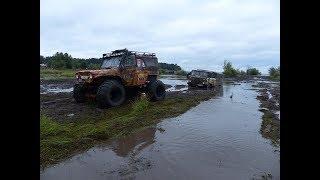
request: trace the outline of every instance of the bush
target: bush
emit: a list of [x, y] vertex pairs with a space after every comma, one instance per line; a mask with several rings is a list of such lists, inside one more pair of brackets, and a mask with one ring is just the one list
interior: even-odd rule
[[163, 69], [159, 69], [159, 74], [165, 74], [165, 70]]
[[179, 70], [174, 74], [182, 76], [186, 76], [187, 74], [187, 72], [183, 70]]
[[247, 75], [253, 75], [251, 76], [257, 75], [261, 75], [260, 71], [258, 69], [254, 68], [248, 68], [246, 72]]
[[159, 62], [159, 65], [160, 69], [164, 69], [173, 71], [177, 71], [182, 70], [182, 68], [176, 64], [171, 64], [163, 63]]
[[239, 70], [234, 69], [232, 66], [231, 62], [230, 62], [226, 60], [224, 62], [223, 71], [224, 69], [223, 73], [225, 77], [234, 77], [238, 75], [239, 74]]
[[280, 79], [280, 66], [276, 67], [278, 68], [273, 67], [272, 66], [269, 70], [269, 75], [271, 79]]
[[56, 54], [52, 56], [47, 58], [48, 60], [48, 66], [52, 68], [59, 69], [64, 69], [62, 68], [68, 69], [72, 69], [72, 60], [73, 60], [72, 56], [66, 53], [58, 52]]
[[244, 71], [242, 70], [239, 71], [238, 69], [238, 73], [240, 76], [244, 76], [248, 74]]
[[40, 64], [44, 63], [44, 56], [40, 55]]

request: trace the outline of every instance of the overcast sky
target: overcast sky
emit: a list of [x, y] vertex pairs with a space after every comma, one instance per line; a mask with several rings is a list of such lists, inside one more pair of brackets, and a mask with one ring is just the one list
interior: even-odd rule
[[66, 52], [77, 58], [101, 57], [103, 53], [116, 49], [128, 48], [130, 50], [156, 52], [160, 62], [176, 63], [186, 70], [199, 69], [221, 71], [224, 59], [230, 60], [236, 68], [245, 70], [248, 66], [256, 67], [264, 73], [272, 66], [278, 66], [280, 62], [280, 5], [279, 0], [151, 0], [41, 0], [41, 21], [40, 54], [46, 56], [52, 55], [56, 52]]

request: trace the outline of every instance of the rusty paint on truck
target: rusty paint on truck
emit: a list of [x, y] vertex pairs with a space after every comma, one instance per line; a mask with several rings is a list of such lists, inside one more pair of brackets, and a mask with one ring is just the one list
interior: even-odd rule
[[[115, 78], [121, 81], [124, 86], [128, 86], [132, 87], [145, 85], [151, 78], [157, 78], [158, 74], [159, 74], [158, 69], [158, 61], [154, 53], [141, 53], [124, 49], [120, 51], [123, 52], [119, 54], [120, 50], [116, 50], [119, 56], [112, 56], [114, 53], [109, 54], [110, 56], [104, 56], [105, 61], [108, 61], [109, 57], [121, 57], [119, 66], [105, 69], [103, 68], [96, 70], [81, 70], [76, 72], [76, 78], [79, 83], [82, 83], [88, 86], [97, 86], [103, 82], [107, 78]], [[133, 60], [132, 66], [128, 67], [124, 64], [126, 59], [129, 55]], [[144, 65], [139, 67], [137, 61], [142, 60]]]

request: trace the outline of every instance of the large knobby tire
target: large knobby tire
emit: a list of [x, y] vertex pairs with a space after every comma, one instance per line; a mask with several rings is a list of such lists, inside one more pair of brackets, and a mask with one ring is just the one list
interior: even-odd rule
[[164, 99], [166, 94], [165, 87], [164, 83], [162, 81], [157, 80], [150, 82], [150, 83], [147, 88], [147, 92], [149, 97], [151, 101], [159, 101]]
[[125, 98], [125, 90], [122, 84], [115, 80], [108, 80], [106, 81], [100, 85], [97, 91], [96, 98], [97, 102], [100, 107], [109, 107], [118, 106], [122, 104], [124, 102]]
[[192, 83], [193, 82], [189, 82], [187, 83], [189, 87], [196, 87], [196, 84]]
[[74, 87], [73, 92], [73, 96], [76, 102], [78, 103], [82, 103], [86, 101], [85, 92], [85, 90], [82, 84], [75, 84]]

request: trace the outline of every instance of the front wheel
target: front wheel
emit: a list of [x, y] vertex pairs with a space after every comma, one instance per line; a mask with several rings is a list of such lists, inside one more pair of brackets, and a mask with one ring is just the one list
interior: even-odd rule
[[86, 98], [85, 97], [85, 90], [82, 84], [75, 84], [74, 87], [73, 92], [73, 96], [74, 98], [77, 103], [81, 103], [85, 102]]
[[159, 101], [164, 99], [166, 94], [165, 87], [164, 83], [158, 80], [157, 80], [150, 82], [150, 83], [147, 88], [147, 93], [150, 99], [150, 100], [155, 101]]
[[124, 102], [125, 98], [125, 90], [122, 84], [115, 80], [107, 80], [99, 86], [98, 91], [97, 89], [96, 99], [100, 107], [117, 106], [121, 105]]

